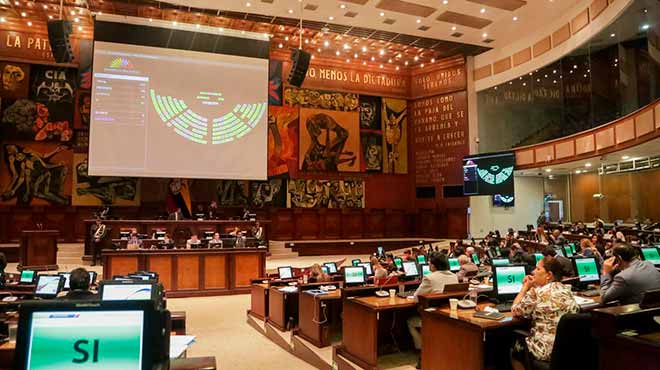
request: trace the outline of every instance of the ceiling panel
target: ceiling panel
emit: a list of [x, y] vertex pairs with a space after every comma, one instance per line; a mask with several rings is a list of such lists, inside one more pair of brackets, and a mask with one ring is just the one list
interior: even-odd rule
[[501, 9], [509, 11], [514, 11], [526, 5], [528, 1], [518, 0], [468, 0], [466, 1], [476, 3], [490, 7]]
[[460, 25], [467, 27], [478, 29], [482, 29], [486, 27], [492, 23], [491, 20], [475, 16], [453, 12], [451, 11], [446, 11], [438, 16], [436, 19], [439, 21]]
[[399, 0], [381, 0], [376, 6], [376, 8], [389, 11], [410, 15], [420, 17], [427, 17], [434, 13], [437, 9], [433, 7], [421, 5], [410, 2]]

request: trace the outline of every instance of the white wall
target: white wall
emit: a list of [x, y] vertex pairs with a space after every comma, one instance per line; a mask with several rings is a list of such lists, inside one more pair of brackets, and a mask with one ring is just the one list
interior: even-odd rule
[[488, 196], [470, 197], [470, 234], [476, 238], [481, 238], [490, 231], [499, 230], [503, 235], [511, 226], [515, 230], [524, 230], [527, 224], [536, 224], [536, 221], [543, 207], [543, 202], [544, 190], [542, 177], [521, 177], [515, 176], [514, 180], [515, 206], [510, 208], [496, 207], [492, 207], [492, 196]]

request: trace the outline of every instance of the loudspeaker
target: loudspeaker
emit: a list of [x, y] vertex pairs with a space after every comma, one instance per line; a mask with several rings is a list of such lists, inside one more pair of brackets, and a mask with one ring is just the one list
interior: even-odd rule
[[70, 42], [70, 35], [72, 32], [72, 27], [71, 22], [64, 20], [55, 20], [47, 22], [49, 42], [50, 42], [54, 58], [57, 63], [70, 63], [73, 59], [73, 53]]
[[293, 86], [300, 87], [304, 80], [310, 63], [311, 55], [308, 53], [300, 49], [292, 49], [291, 54], [292, 65], [290, 73], [287, 80], [288, 84]]

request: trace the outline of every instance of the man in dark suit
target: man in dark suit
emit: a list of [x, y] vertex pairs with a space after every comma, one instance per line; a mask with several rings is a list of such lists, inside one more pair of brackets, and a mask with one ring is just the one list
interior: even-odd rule
[[94, 293], [89, 290], [90, 284], [90, 275], [86, 269], [82, 268], [78, 268], [71, 271], [69, 283], [70, 287], [70, 291], [64, 296], [59, 299], [71, 300], [86, 301], [94, 300], [98, 300], [98, 295]]
[[[660, 273], [651, 262], [640, 260], [636, 249], [626, 244], [618, 244], [613, 251], [613, 256], [608, 259], [603, 263], [601, 281], [601, 299], [602, 303], [606, 303], [618, 300], [622, 304], [632, 304], [640, 302], [644, 292], [660, 288]], [[618, 270], [619, 272], [613, 276], [613, 273]]]

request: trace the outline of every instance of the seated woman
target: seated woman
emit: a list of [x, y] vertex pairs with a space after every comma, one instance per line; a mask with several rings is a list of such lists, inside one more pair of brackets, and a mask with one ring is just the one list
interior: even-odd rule
[[557, 326], [561, 317], [567, 313], [577, 313], [580, 309], [574, 299], [570, 289], [561, 283], [562, 267], [558, 261], [550, 257], [546, 257], [537, 264], [532, 276], [526, 276], [523, 281], [523, 287], [515, 299], [512, 308], [513, 316], [532, 318], [532, 328], [526, 342], [530, 353], [537, 359], [543, 361], [549, 361], [553, 348]]
[[389, 274], [387, 270], [382, 266], [380, 262], [376, 256], [370, 256], [370, 261], [374, 275], [374, 279], [379, 279], [386, 278]]
[[317, 262], [316, 264], [312, 265], [310, 269], [310, 272], [308, 280], [309, 283], [316, 283], [327, 282], [331, 281], [331, 279], [328, 275], [324, 273], [321, 267]]

